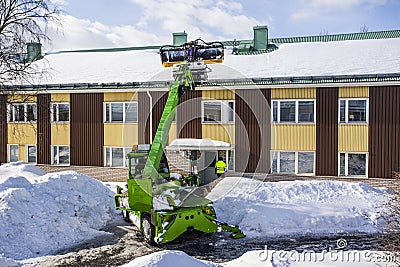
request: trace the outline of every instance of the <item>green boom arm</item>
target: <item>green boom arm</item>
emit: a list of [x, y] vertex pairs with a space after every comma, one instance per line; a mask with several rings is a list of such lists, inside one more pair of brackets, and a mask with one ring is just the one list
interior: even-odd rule
[[158, 177], [158, 171], [163, 152], [167, 142], [170, 129], [176, 108], [178, 104], [179, 97], [183, 95], [186, 90], [194, 90], [194, 82], [193, 77], [187, 63], [185, 62], [180, 64], [175, 80], [171, 86], [169, 91], [169, 95], [160, 121], [153, 141], [145, 167], [143, 173], [143, 177], [150, 177], [155, 183]]

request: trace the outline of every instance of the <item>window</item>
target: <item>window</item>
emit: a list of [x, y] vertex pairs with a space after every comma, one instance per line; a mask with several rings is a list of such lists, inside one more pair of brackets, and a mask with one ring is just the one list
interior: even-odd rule
[[230, 171], [234, 171], [234, 151], [232, 150], [228, 150], [227, 153], [228, 156], [227, 161], [227, 170]]
[[106, 147], [104, 148], [105, 158], [105, 166], [110, 167], [125, 167], [127, 166], [126, 155], [131, 151], [131, 147]]
[[70, 150], [69, 146], [52, 146], [52, 164], [57, 165], [69, 165], [70, 163]]
[[339, 175], [342, 176], [367, 176], [367, 154], [365, 153], [340, 153], [339, 156]]
[[202, 104], [202, 114], [203, 112], [202, 121], [204, 123], [233, 123], [234, 121], [234, 101], [225, 101], [215, 100], [213, 101], [203, 101]]
[[15, 144], [12, 144], [8, 145], [8, 161], [11, 162], [17, 162], [19, 159], [19, 145]]
[[367, 99], [340, 99], [339, 102], [339, 122], [342, 123], [367, 123], [368, 121], [368, 103]]
[[272, 121], [276, 123], [315, 123], [315, 100], [272, 100]]
[[30, 163], [36, 163], [37, 161], [37, 152], [36, 145], [28, 145], [26, 146], [26, 150], [27, 156], [26, 154], [27, 160], [27, 162]]
[[14, 103], [8, 105], [8, 121], [11, 122], [35, 122], [37, 119], [37, 107], [35, 103]]
[[308, 152], [278, 151], [271, 151], [271, 173], [294, 174], [314, 174], [314, 158], [315, 152]]
[[51, 121], [54, 122], [69, 122], [70, 120], [70, 104], [68, 103], [52, 103], [51, 106]]
[[131, 123], [136, 123], [138, 120], [138, 106], [137, 102], [111, 102], [109, 103], [104, 103], [104, 121], [109, 123], [113, 122], [117, 122], [124, 123], [124, 122]]

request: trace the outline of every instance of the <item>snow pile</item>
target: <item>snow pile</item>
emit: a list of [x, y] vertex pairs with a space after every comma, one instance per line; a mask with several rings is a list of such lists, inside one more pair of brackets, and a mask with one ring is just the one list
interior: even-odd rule
[[199, 260], [192, 257], [183, 252], [179, 251], [172, 251], [166, 250], [157, 252], [141, 257], [135, 259], [128, 264], [122, 265], [125, 267], [134, 267], [138, 266], [145, 267], [155, 266], [159, 267], [182, 266], [200, 267], [213, 266], [221, 266], [216, 264], [206, 261]]
[[378, 207], [387, 200], [388, 194], [385, 190], [376, 189], [363, 183], [355, 183], [335, 181], [305, 181], [283, 182], [264, 182], [243, 178], [230, 177], [223, 180], [206, 196], [213, 201], [219, 219], [230, 224], [238, 224], [248, 237], [267, 236], [310, 235], [319, 235], [350, 232], [373, 233], [378, 231], [375, 225], [378, 215]]
[[68, 171], [47, 174], [39, 168], [21, 163], [12, 163], [0, 167], [0, 256], [19, 260], [22, 259], [50, 254], [105, 233], [99, 230], [111, 219], [114, 214], [113, 192], [97, 180], [76, 172]]

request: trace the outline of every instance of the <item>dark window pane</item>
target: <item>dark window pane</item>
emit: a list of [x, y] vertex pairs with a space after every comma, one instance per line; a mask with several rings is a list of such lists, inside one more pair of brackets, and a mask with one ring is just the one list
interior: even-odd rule
[[271, 173], [278, 173], [278, 156], [279, 152], [272, 152], [271, 159]]
[[112, 166], [124, 166], [124, 153], [123, 148], [112, 148]]
[[221, 103], [219, 102], [205, 102], [204, 105], [204, 121], [209, 122], [221, 122]]
[[111, 103], [111, 113], [112, 111], [111, 120], [113, 122], [123, 122], [123, 103]]
[[344, 122], [342, 123], [346, 122], [346, 116], [345, 109], [346, 101], [344, 100], [340, 100], [340, 122]]
[[295, 122], [295, 101], [281, 101], [280, 104], [280, 122]]
[[36, 163], [36, 146], [28, 146], [28, 163]]
[[348, 175], [351, 176], [351, 175], [362, 176], [366, 175], [366, 154], [348, 154]]
[[17, 162], [19, 159], [19, 146], [17, 145], [10, 145], [9, 150], [10, 148], [10, 162]]
[[36, 104], [27, 104], [27, 111], [26, 118], [27, 116], [27, 121], [36, 121], [37, 119]]
[[340, 171], [339, 175], [341, 176], [345, 176], [345, 153], [340, 153]]
[[278, 102], [274, 101], [273, 104], [273, 122], [278, 122]]
[[69, 160], [70, 156], [69, 151], [69, 147], [67, 146], [60, 146], [59, 149], [59, 164], [69, 164]]
[[69, 104], [60, 104], [58, 105], [59, 109], [59, 115], [58, 120], [61, 122], [68, 122], [69, 120], [69, 112], [70, 114], [69, 108]]
[[353, 121], [356, 122], [366, 122], [366, 100], [349, 100], [348, 103], [349, 103], [348, 114], [349, 118], [349, 122]]
[[295, 152], [280, 152], [280, 173], [295, 173]]
[[298, 173], [314, 173], [314, 153], [310, 152], [299, 152], [298, 155]]
[[299, 105], [298, 109], [299, 113], [298, 121], [301, 122], [314, 122], [314, 101], [299, 101]]
[[16, 104], [14, 107], [15, 116], [14, 118], [15, 120], [13, 121], [21, 122], [25, 121], [25, 108], [23, 104]]
[[228, 102], [228, 122], [233, 122], [234, 120], [234, 102]]
[[126, 103], [125, 106], [126, 115], [125, 116], [125, 121], [128, 122], [136, 122], [138, 121], [137, 114], [138, 110], [137, 109], [137, 103], [133, 103], [134, 102], [130, 103]]

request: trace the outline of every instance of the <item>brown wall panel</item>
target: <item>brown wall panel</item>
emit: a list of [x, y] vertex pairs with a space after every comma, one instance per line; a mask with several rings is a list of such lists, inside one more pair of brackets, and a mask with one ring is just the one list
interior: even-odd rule
[[50, 110], [51, 94], [38, 94], [37, 97], [37, 164], [51, 164], [51, 129], [50, 114]]
[[103, 117], [103, 103], [104, 97], [103, 93], [76, 93], [70, 95], [71, 99], [70, 107], [71, 112], [70, 135], [71, 142], [70, 147], [70, 159], [71, 165], [86, 166], [103, 166], [103, 148], [104, 140]]
[[168, 96], [168, 92], [162, 91], [152, 91], [154, 92], [149, 92], [151, 96], [152, 100], [151, 100], [146, 92], [142, 92], [138, 93], [138, 115], [139, 113], [138, 120], [139, 131], [138, 135], [139, 143], [146, 143], [146, 144], [150, 143], [149, 129], [150, 127], [150, 105], [154, 106], [153, 107], [152, 112], [152, 141], [154, 137], [166, 103]]
[[8, 136], [7, 115], [7, 95], [0, 95], [0, 163], [4, 163], [7, 162], [7, 148]]
[[236, 113], [235, 120], [235, 170], [239, 172], [261, 172], [265, 173], [269, 172], [270, 166], [271, 131], [270, 112], [270, 104], [271, 94], [270, 90], [247, 89], [245, 90], [236, 90], [235, 101], [235, 109]]
[[188, 91], [179, 99], [179, 103], [177, 109], [177, 134], [178, 138], [202, 138], [201, 112], [202, 91], [198, 90], [199, 91]]
[[400, 86], [390, 86], [386, 87], [370, 87], [369, 96], [369, 149], [369, 165], [368, 176], [376, 178], [390, 178], [393, 171], [400, 171], [400, 90]]
[[327, 176], [338, 176], [338, 92], [338, 88], [317, 88], [316, 97], [316, 175]]

